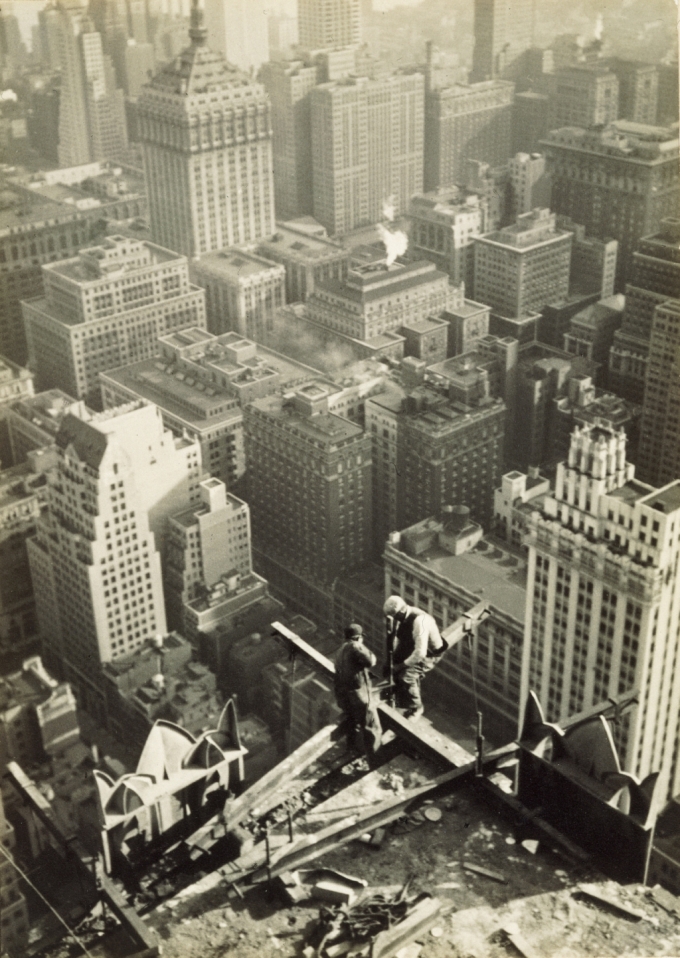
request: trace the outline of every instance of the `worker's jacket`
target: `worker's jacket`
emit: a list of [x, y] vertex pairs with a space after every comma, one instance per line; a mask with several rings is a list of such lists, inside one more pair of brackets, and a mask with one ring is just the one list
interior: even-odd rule
[[393, 653], [393, 665], [401, 665], [415, 653], [418, 662], [428, 658], [436, 658], [442, 654], [446, 647], [440, 635], [436, 622], [429, 614], [417, 609], [410, 609], [404, 619], [396, 622], [396, 627], [391, 637]]
[[376, 656], [362, 643], [354, 641], [345, 641], [338, 654], [335, 665], [336, 670], [335, 679], [336, 690], [357, 690], [366, 684], [364, 671], [376, 664]]

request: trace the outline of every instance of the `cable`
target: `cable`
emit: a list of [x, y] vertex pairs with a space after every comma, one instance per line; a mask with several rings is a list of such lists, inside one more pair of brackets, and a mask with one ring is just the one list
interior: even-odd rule
[[472, 642], [473, 634], [471, 629], [467, 633], [467, 644], [470, 657], [470, 668], [472, 681], [473, 693], [476, 714], [480, 713], [479, 707], [476, 674], [476, 669]]
[[95, 958], [92, 954], [69, 926], [64, 919], [45, 897], [42, 893], [33, 883], [28, 876], [17, 864], [0, 842], [0, 851], [4, 856], [17, 871], [22, 878], [41, 899], [53, 913], [59, 921], [66, 929], [68, 933], [82, 949], [85, 955], [89, 958]]

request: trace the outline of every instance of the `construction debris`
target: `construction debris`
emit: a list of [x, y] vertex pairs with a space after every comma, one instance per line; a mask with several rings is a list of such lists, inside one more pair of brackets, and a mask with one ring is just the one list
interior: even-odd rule
[[463, 868], [466, 870], [503, 884], [507, 884], [507, 879], [499, 872], [465, 861], [467, 862], [463, 862]]
[[646, 917], [641, 911], [631, 908], [622, 902], [619, 897], [608, 893], [601, 887], [583, 883], [578, 886], [575, 894], [580, 896], [604, 909], [612, 911], [634, 922], [640, 921]]

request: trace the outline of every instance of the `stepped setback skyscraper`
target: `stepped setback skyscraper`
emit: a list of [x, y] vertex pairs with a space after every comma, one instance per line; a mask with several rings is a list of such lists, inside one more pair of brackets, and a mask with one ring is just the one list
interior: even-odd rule
[[617, 723], [616, 736], [622, 767], [641, 778], [660, 768], [669, 795], [677, 795], [680, 785], [678, 734], [680, 725], [680, 670], [677, 666], [677, 636], [680, 623], [680, 480], [656, 489], [635, 479], [635, 467], [626, 461], [625, 433], [595, 423], [573, 431], [568, 460], [558, 465], [554, 494], [546, 498], [541, 512], [534, 512], [528, 525], [529, 569], [520, 702], [524, 702], [530, 689], [538, 695], [548, 720], [554, 723], [633, 689], [638, 689], [638, 707]]
[[163, 427], [160, 412], [152, 404], [137, 402], [95, 415], [66, 415], [57, 436], [58, 467], [47, 497], [48, 508], [37, 523], [37, 535], [27, 544], [45, 656], [51, 668], [74, 685], [86, 710], [103, 719], [106, 715], [101, 686], [101, 664], [129, 654], [166, 629], [160, 555], [167, 517], [199, 500], [200, 456], [198, 444], [176, 438]]
[[138, 104], [139, 131], [143, 149], [151, 233], [155, 242], [191, 256], [241, 243], [254, 242], [275, 232], [270, 105], [264, 89], [207, 47], [207, 34], [198, 5], [194, 2], [190, 33], [191, 43], [176, 60], [156, 74], [142, 92]]

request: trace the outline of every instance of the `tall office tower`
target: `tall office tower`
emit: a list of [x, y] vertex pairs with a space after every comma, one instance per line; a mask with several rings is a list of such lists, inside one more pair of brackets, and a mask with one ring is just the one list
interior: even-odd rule
[[410, 233], [410, 247], [414, 255], [422, 256], [435, 264], [440, 271], [446, 272], [454, 285], [466, 284], [466, 290], [472, 290], [473, 270], [473, 238], [482, 233], [483, 211], [478, 196], [458, 187], [451, 187], [412, 197], [409, 209]]
[[641, 478], [653, 484], [664, 484], [680, 479], [680, 362], [680, 300], [676, 298], [657, 305], [654, 311], [650, 340], [643, 405], [640, 445], [639, 470]]
[[539, 143], [546, 136], [550, 129], [550, 98], [546, 94], [528, 90], [516, 94], [514, 99], [512, 125], [512, 153], [523, 152], [531, 154], [540, 150]]
[[573, 236], [569, 288], [570, 292], [578, 292], [586, 295], [595, 292], [600, 293], [600, 298], [605, 299], [614, 295], [618, 249], [618, 242], [612, 238], [603, 240], [587, 235], [584, 227], [565, 216], [558, 216], [556, 221], [559, 228], [572, 232]]
[[60, 59], [59, 20], [59, 12], [55, 3], [51, 0], [48, 4], [38, 12], [38, 30], [40, 38], [40, 54], [43, 67], [51, 72], [58, 71], [61, 67]]
[[551, 92], [550, 129], [557, 129], [563, 127], [589, 127], [609, 124], [619, 118], [619, 78], [602, 60], [594, 63], [585, 63], [563, 68], [548, 77], [548, 88]]
[[147, 4], [146, 0], [128, 0], [127, 7], [129, 36], [137, 42], [141, 44], [148, 43], [150, 39]]
[[152, 44], [138, 42], [133, 39], [128, 39], [125, 49], [123, 61], [124, 67], [124, 87], [126, 95], [130, 97], [136, 97], [140, 95], [143, 87], [147, 82], [155, 67], [155, 52]]
[[189, 283], [187, 259], [150, 243], [114, 236], [105, 239], [101, 245], [82, 250], [76, 258], [43, 266], [44, 296], [23, 302], [22, 306], [28, 342], [30, 366], [36, 370], [41, 389], [56, 387], [77, 398], [83, 398], [96, 408], [99, 404], [99, 372], [153, 356], [158, 352], [157, 338], [167, 332], [189, 326], [206, 326], [204, 292]]
[[468, 161], [473, 160], [483, 162], [495, 167], [504, 164], [512, 153], [512, 124], [514, 84], [499, 79], [466, 85], [457, 85], [427, 91], [425, 99], [425, 130], [424, 185], [426, 191], [468, 182]]
[[94, 30], [84, 8], [78, 0], [69, 0], [59, 6], [59, 28], [61, 77], [59, 132], [59, 164], [66, 168], [103, 159], [118, 159], [124, 156], [127, 148], [127, 133], [123, 91], [117, 88], [111, 60], [103, 51], [101, 34]]
[[27, 953], [29, 941], [29, 923], [28, 906], [22, 891], [20, 877], [13, 863], [13, 858], [16, 842], [15, 830], [5, 815], [2, 793], [0, 793], [0, 843], [5, 853], [0, 856], [0, 910], [2, 914], [2, 951], [13, 958]]
[[273, 187], [270, 103], [262, 86], [250, 80], [206, 46], [207, 34], [197, 2], [193, 2], [190, 35], [191, 43], [176, 60], [158, 72], [140, 94], [137, 109], [147, 185], [151, 236], [157, 243], [192, 256], [237, 244], [251, 242], [272, 234], [275, 228]]
[[574, 430], [567, 462], [558, 464], [555, 491], [529, 520], [529, 568], [520, 701], [525, 701], [530, 688], [538, 695], [549, 721], [555, 722], [633, 689], [638, 689], [638, 707], [618, 723], [615, 736], [623, 768], [641, 778], [660, 768], [670, 796], [680, 791], [678, 732], [680, 713], [680, 672], [676, 666], [678, 628], [680, 624], [680, 578], [676, 572], [680, 554], [680, 481], [656, 489], [634, 479], [635, 467], [626, 461], [625, 434], [596, 424]]
[[474, 45], [471, 78], [473, 82], [499, 78], [515, 78], [522, 74], [524, 57], [534, 45], [533, 39], [535, 23], [535, 0], [474, 0]]
[[680, 67], [676, 56], [675, 62], [658, 64], [658, 96], [656, 124], [671, 125], [678, 121], [680, 112], [679, 91]]
[[630, 61], [618, 58], [611, 58], [606, 61], [609, 70], [617, 75], [619, 83], [619, 118], [645, 124], [653, 125], [657, 124], [657, 116], [659, 85], [659, 70], [655, 64]]
[[314, 217], [332, 233], [341, 233], [383, 219], [385, 202], [391, 201], [396, 214], [406, 211], [412, 195], [423, 191], [423, 98], [424, 80], [421, 74], [397, 74], [383, 79], [349, 78], [344, 81], [321, 84], [310, 92], [311, 107], [313, 206]]
[[305, 50], [343, 48], [361, 44], [362, 37], [361, 0], [298, 0], [298, 15], [299, 45]]
[[317, 64], [310, 65], [300, 60], [279, 60], [264, 64], [259, 76], [270, 98], [271, 107], [275, 200], [277, 215], [281, 219], [313, 213], [311, 114], [310, 92], [320, 81], [319, 68]]
[[28, 53], [22, 38], [18, 19], [13, 11], [13, 6], [11, 2], [3, 6], [0, 12], [0, 69], [3, 81], [8, 81], [25, 65], [28, 58]]
[[267, 14], [262, 4], [253, 4], [251, 0], [204, 0], [205, 24], [210, 39], [211, 47], [218, 52], [230, 63], [247, 73], [257, 71], [261, 65], [269, 60], [269, 40]]
[[677, 215], [680, 210], [680, 168], [678, 162], [678, 131], [618, 121], [602, 132], [571, 128], [552, 131], [541, 144], [547, 157], [553, 185], [551, 206], [556, 213], [566, 215], [585, 226], [586, 232], [601, 239], [615, 238], [619, 243], [616, 289], [621, 291], [630, 274], [633, 254], [641, 237], [656, 233], [664, 217]]
[[297, 389], [292, 398], [270, 397], [255, 401], [245, 409], [246, 458], [248, 465], [248, 500], [251, 510], [254, 546], [267, 553], [269, 558], [320, 583], [329, 584], [340, 574], [362, 564], [367, 560], [371, 545], [371, 440], [360, 427], [328, 411], [329, 388], [317, 381]]
[[645, 387], [655, 308], [669, 299], [676, 298], [680, 287], [680, 219], [675, 216], [662, 220], [659, 232], [641, 239], [632, 258], [632, 269], [626, 285], [626, 301], [621, 329], [615, 335], [609, 359], [608, 384], [616, 393], [633, 402], [642, 403]]
[[516, 223], [490, 234], [475, 238], [475, 295], [478, 300], [492, 306], [492, 311], [510, 319], [521, 319], [537, 313], [545, 304], [566, 299], [568, 292], [572, 233], [556, 227], [556, 216], [547, 209], [537, 209], [517, 217]]
[[161, 559], [168, 517], [198, 500], [201, 455], [197, 444], [175, 437], [164, 428], [159, 410], [150, 403], [137, 402], [98, 414], [65, 416], [57, 437], [58, 463], [55, 479], [48, 488], [47, 510], [38, 521], [36, 536], [27, 544], [46, 665], [74, 686], [84, 707], [95, 717], [106, 716], [100, 666], [130, 653], [158, 634], [167, 632], [161, 573]]
[[415, 381], [406, 387], [392, 382], [382, 393], [367, 399], [365, 407], [366, 431], [371, 438], [374, 467], [373, 486], [374, 549], [381, 550], [388, 535], [396, 529], [418, 522], [429, 516], [442, 517], [444, 507], [453, 503], [467, 503], [476, 519], [490, 522], [493, 493], [501, 473], [506, 406], [501, 400], [485, 397], [483, 388], [467, 402], [449, 398], [444, 390], [422, 385], [422, 379], [419, 386]]

